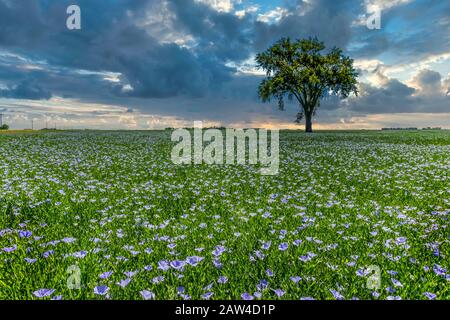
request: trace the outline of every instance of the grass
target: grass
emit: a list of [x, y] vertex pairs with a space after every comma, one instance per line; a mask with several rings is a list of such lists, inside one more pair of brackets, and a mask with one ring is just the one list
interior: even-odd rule
[[[170, 131], [128, 132], [67, 131], [0, 133], [0, 299], [36, 299], [43, 294], [45, 299], [140, 299], [151, 297], [158, 299], [238, 299], [249, 296], [265, 299], [353, 299], [450, 299], [449, 225], [450, 189], [450, 131], [374, 132], [321, 132], [309, 135], [294, 131], [283, 131], [280, 136], [280, 173], [276, 176], [261, 176], [256, 165], [229, 166], [209, 165], [175, 166], [170, 160]], [[381, 271], [381, 286], [377, 289], [367, 285], [369, 265]], [[80, 289], [70, 289], [67, 283], [76, 283], [79, 267]], [[97, 292], [107, 287], [108, 291], [103, 296]], [[186, 264], [187, 257], [201, 257], [189, 260], [193, 265]], [[52, 289], [39, 294], [38, 289]]]

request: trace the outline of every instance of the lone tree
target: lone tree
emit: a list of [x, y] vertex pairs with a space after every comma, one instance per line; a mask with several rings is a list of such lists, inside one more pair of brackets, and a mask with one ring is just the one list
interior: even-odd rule
[[295, 98], [301, 107], [296, 120], [298, 124], [304, 117], [306, 122], [305, 127], [305, 132], [312, 132], [312, 118], [320, 104], [321, 98], [330, 95], [336, 95], [346, 99], [352, 92], [358, 95], [357, 84], [357, 72], [354, 68], [352, 59], [343, 55], [342, 49], [334, 47], [326, 54], [321, 54], [325, 47], [324, 43], [314, 38], [299, 40], [293, 42], [288, 38], [283, 38], [267, 50], [257, 55], [256, 60], [259, 68], [266, 71], [267, 78], [263, 80], [259, 86], [258, 93], [263, 102], [268, 102], [272, 97], [277, 99], [280, 110], [284, 110], [284, 99], [287, 95], [289, 102]]

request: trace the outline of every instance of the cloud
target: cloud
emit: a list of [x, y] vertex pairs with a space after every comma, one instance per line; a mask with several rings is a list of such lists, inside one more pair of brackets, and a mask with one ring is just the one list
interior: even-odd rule
[[418, 94], [426, 96], [437, 96], [442, 95], [443, 91], [443, 85], [441, 82], [441, 77], [440, 73], [435, 71], [424, 69], [419, 72], [411, 81], [410, 83], [414, 85], [414, 86], [418, 88]]
[[450, 72], [447, 77], [443, 82], [443, 89], [446, 96], [450, 96]]
[[378, 7], [382, 10], [386, 10], [412, 2], [414, 0], [365, 0], [366, 8], [369, 8], [374, 6]]
[[349, 51], [360, 58], [369, 59], [383, 54], [389, 57], [392, 63], [399, 64], [404, 64], [413, 62], [418, 60], [422, 60], [431, 55], [436, 55], [449, 51], [450, 35], [448, 31], [450, 25], [450, 21], [444, 13], [450, 11], [450, 3], [447, 1], [382, 1], [379, 0], [375, 1], [369, 1], [381, 6], [382, 10], [381, 15], [381, 30], [368, 30], [364, 24], [356, 24], [353, 28], [353, 41], [356, 45]]
[[346, 48], [351, 38], [351, 24], [361, 6], [357, 1], [337, 1], [325, 0], [303, 1], [299, 0], [286, 9], [291, 14], [283, 14], [270, 24], [261, 19], [255, 22], [255, 48], [257, 52], [265, 49], [275, 41], [282, 37], [290, 37], [294, 39], [312, 37], [317, 37], [326, 43], [327, 46], [337, 46], [342, 48]]
[[[80, 69], [101, 72], [106, 70], [120, 75], [121, 85], [114, 86], [110, 91], [118, 96], [126, 95], [144, 98], [153, 97], [161, 98], [180, 95], [197, 96], [228, 79], [233, 70], [224, 65], [223, 59], [242, 54], [242, 50], [230, 47], [230, 42], [225, 37], [223, 43], [211, 47], [203, 46], [195, 52], [174, 43], [161, 42], [148, 33], [146, 29], [133, 22], [143, 16], [151, 2], [139, 1], [140, 5], [128, 1], [114, 2], [99, 1], [94, 4], [83, 1], [78, 1], [82, 10], [84, 24], [81, 31], [72, 32], [65, 29], [63, 10], [65, 1], [40, 7], [34, 2], [30, 3], [31, 11], [22, 3], [1, 1], [3, 15], [9, 19], [0, 19], [0, 26], [13, 22], [5, 28], [13, 30], [17, 29], [14, 37], [5, 38], [1, 43], [2, 47], [21, 52], [29, 49], [39, 58], [45, 59], [50, 65], [62, 68]], [[223, 15], [204, 5], [191, 1], [190, 5], [206, 17], [210, 15], [224, 28], [215, 32], [219, 34], [231, 35], [232, 31], [227, 26], [233, 26], [233, 21], [239, 19], [231, 15]], [[27, 12], [26, 17], [30, 20], [19, 27], [20, 21], [9, 21], [14, 16], [20, 16], [23, 11]], [[44, 8], [51, 12], [60, 12], [46, 22]], [[22, 40], [32, 38], [36, 41], [30, 49], [30, 43]], [[34, 35], [31, 29], [39, 30]], [[120, 90], [125, 87], [133, 90]]]
[[276, 7], [276, 8], [267, 12], [259, 14], [257, 20], [258, 21], [263, 22], [269, 24], [277, 23], [284, 17], [290, 15], [290, 13], [288, 9], [280, 7]]
[[5, 89], [0, 89], [0, 97], [18, 99], [41, 100], [45, 99], [46, 100], [50, 99], [53, 95], [51, 93], [43, 88], [39, 85], [29, 80], [25, 80], [16, 85], [16, 86]]
[[228, 12], [232, 11], [233, 7], [233, 4], [231, 0], [194, 0], [197, 2], [203, 3], [208, 5], [214, 9], [220, 12]]
[[444, 91], [444, 87], [448, 80], [441, 82], [441, 75], [437, 72], [429, 70], [421, 70], [408, 82], [415, 86], [410, 86], [396, 79], [389, 78], [381, 74], [384, 79], [378, 87], [367, 83], [360, 83], [360, 96], [351, 98], [347, 102], [348, 109], [362, 113], [446, 113], [450, 112], [450, 98]]
[[244, 18], [247, 14], [251, 14], [255, 13], [259, 11], [260, 7], [259, 5], [250, 5], [250, 6], [243, 8], [245, 9], [235, 11], [235, 15], [240, 18]]

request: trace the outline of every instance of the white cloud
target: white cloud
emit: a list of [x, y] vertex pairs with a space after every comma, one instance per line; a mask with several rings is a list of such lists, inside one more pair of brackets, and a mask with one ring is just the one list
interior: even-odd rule
[[[5, 107], [1, 109], [4, 114], [3, 122], [9, 124], [12, 129], [28, 129], [32, 127], [37, 130], [47, 127], [55, 127], [58, 129], [82, 129], [86, 128], [95, 129], [162, 129], [168, 127], [174, 127], [193, 126], [189, 121], [172, 116], [161, 115], [144, 113], [122, 106], [93, 103], [84, 103], [76, 100], [59, 97], [54, 97], [47, 101], [26, 100], [20, 99], [11, 100], [7, 99], [0, 99], [0, 104]], [[217, 123], [209, 122], [204, 122], [213, 125], [217, 125]]]
[[233, 62], [227, 62], [226, 66], [234, 68], [236, 68], [238, 74], [256, 75], [260, 76], [265, 74], [266, 73], [262, 70], [258, 69], [255, 61], [255, 57], [250, 57], [250, 58], [246, 60], [239, 63]]
[[354, 66], [357, 68], [362, 69], [366, 71], [372, 72], [380, 65], [384, 63], [380, 60], [376, 59], [355, 59], [354, 62]]
[[152, 3], [148, 8], [143, 18], [136, 21], [136, 25], [144, 30], [155, 39], [156, 39], [161, 43], [174, 43], [180, 46], [190, 48], [195, 44], [195, 40], [192, 35], [180, 30], [175, 27], [174, 23], [176, 20], [176, 15], [170, 10], [168, 1], [165, 0]]

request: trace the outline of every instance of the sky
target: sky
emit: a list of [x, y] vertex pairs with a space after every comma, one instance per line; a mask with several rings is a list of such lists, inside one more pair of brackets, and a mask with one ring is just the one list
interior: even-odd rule
[[[152, 0], [0, 0], [0, 112], [5, 122], [15, 129], [33, 128], [54, 127], [61, 129], [158, 129], [168, 127], [192, 126], [194, 121], [203, 121], [206, 126], [285, 128], [303, 128], [294, 123], [299, 106], [294, 103], [287, 105], [285, 111], [278, 110], [276, 102], [264, 103], [258, 99], [257, 88], [265, 73], [257, 69], [254, 59], [256, 54], [265, 50], [282, 37], [296, 39], [316, 37], [329, 48], [337, 46], [353, 59], [359, 74], [359, 95], [343, 99], [330, 98], [323, 101], [314, 119], [315, 129], [375, 129], [383, 127], [450, 127], [450, 2], [431, 0]], [[81, 10], [81, 30], [69, 30], [66, 25], [68, 5], [77, 4]], [[374, 5], [381, 9], [381, 29], [369, 29], [366, 24]]]

